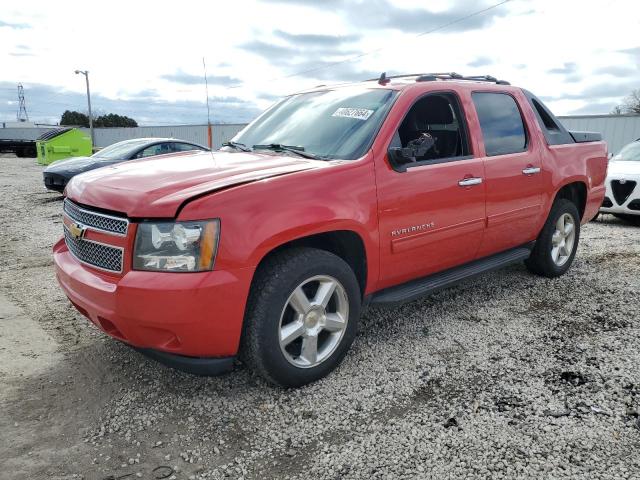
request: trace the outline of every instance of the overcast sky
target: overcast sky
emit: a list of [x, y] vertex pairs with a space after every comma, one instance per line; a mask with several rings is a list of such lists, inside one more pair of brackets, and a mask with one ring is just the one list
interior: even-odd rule
[[381, 72], [396, 73], [454, 71], [466, 74], [492, 74], [535, 92], [559, 115], [607, 113], [633, 89], [640, 87], [640, 0], [515, 0], [430, 34], [417, 36], [492, 5], [501, 0], [265, 0], [153, 2], [135, 1], [23, 1], [4, 4], [0, 13], [0, 121], [16, 121], [17, 83], [23, 83], [30, 121], [56, 123], [65, 109], [87, 111], [84, 78], [74, 74], [74, 69], [89, 69], [94, 114], [113, 112], [135, 118], [141, 125], [207, 123], [202, 58], [206, 58], [213, 122], [247, 122], [282, 95], [321, 84], [377, 77]]

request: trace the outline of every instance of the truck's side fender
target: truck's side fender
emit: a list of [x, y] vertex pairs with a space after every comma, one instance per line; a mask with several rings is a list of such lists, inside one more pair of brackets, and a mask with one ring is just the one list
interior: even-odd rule
[[290, 174], [237, 186], [196, 199], [186, 204], [179, 215], [178, 220], [191, 220], [211, 218], [221, 218], [221, 234], [215, 266], [215, 270], [230, 270], [249, 267], [255, 269], [264, 257], [280, 246], [305, 237], [333, 231], [352, 231], [362, 240], [366, 256], [367, 273], [366, 288], [367, 292], [374, 288], [378, 278], [379, 268], [379, 247], [375, 182], [371, 155], [367, 154], [363, 159], [352, 161], [337, 161], [329, 167]]

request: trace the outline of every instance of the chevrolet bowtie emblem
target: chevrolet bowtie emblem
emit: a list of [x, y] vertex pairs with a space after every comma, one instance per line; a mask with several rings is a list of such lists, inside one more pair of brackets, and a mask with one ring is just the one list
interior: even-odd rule
[[69, 225], [69, 231], [73, 237], [73, 238], [77, 240], [81, 239], [84, 235], [86, 228], [82, 225], [77, 223], [73, 223]]

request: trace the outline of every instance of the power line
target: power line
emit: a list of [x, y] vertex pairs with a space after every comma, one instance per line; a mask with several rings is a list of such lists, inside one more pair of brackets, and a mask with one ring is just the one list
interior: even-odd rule
[[[385, 46], [356, 55], [348, 58], [312, 68], [304, 70], [287, 75], [270, 79], [269, 82], [295, 77], [318, 71], [324, 69], [333, 67], [341, 64], [348, 63], [379, 52], [391, 48], [390, 46]], [[451, 26], [465, 21], [476, 16], [478, 16], [512, 1], [513, 0], [503, 0], [497, 3], [450, 21], [426, 31], [414, 35], [414, 38], [419, 38], [447, 28]], [[226, 87], [229, 89], [241, 88], [245, 85], [243, 84]]]

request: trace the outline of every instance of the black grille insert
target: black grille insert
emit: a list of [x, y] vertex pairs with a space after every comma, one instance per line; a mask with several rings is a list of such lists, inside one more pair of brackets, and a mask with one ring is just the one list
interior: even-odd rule
[[636, 181], [624, 180], [611, 180], [611, 188], [614, 198], [618, 205], [623, 205], [629, 197], [633, 191], [636, 185]]
[[602, 207], [607, 208], [611, 208], [613, 205], [611, 199], [605, 196], [603, 201], [602, 203]]

